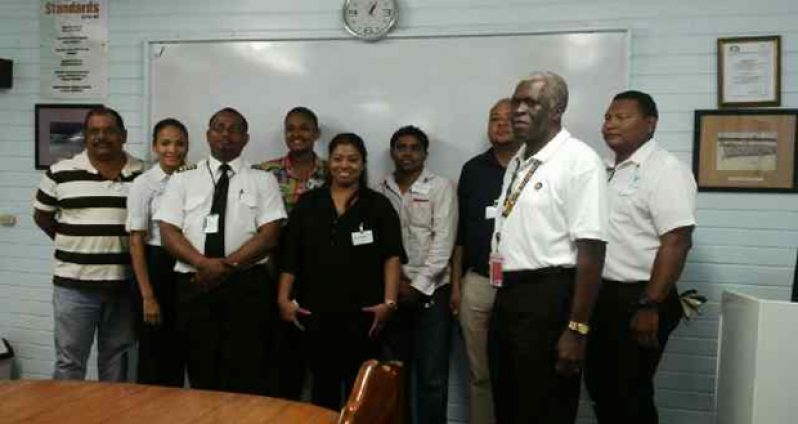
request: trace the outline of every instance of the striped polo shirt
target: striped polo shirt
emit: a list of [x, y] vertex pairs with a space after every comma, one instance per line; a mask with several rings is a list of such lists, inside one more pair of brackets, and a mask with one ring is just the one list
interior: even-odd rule
[[145, 170], [145, 162], [126, 154], [127, 162], [117, 180], [106, 180], [92, 165], [85, 151], [72, 158], [60, 161], [50, 167], [41, 180], [34, 202], [34, 209], [46, 212], [54, 212], [57, 222], [55, 241], [55, 267], [53, 281], [55, 285], [82, 288], [107, 288], [121, 287], [129, 276], [129, 239], [125, 227], [127, 211], [126, 206], [127, 195], [133, 180]]

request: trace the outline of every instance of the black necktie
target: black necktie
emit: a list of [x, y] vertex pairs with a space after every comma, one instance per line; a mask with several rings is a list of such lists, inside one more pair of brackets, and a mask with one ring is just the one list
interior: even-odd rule
[[225, 232], [225, 220], [229, 183], [228, 171], [231, 169], [228, 164], [224, 163], [219, 167], [220, 174], [219, 178], [215, 185], [213, 198], [210, 215], [217, 215], [218, 219], [217, 232], [206, 234], [205, 247], [205, 256], [210, 257], [221, 258], [225, 256], [224, 234]]

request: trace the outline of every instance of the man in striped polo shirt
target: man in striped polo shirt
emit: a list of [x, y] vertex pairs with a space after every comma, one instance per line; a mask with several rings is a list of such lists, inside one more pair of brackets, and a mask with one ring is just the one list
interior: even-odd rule
[[84, 380], [87, 361], [96, 330], [98, 343], [98, 374], [101, 381], [125, 381], [127, 373], [127, 350], [134, 342], [134, 313], [130, 288], [128, 237], [125, 229], [127, 192], [132, 182], [146, 168], [142, 161], [127, 154], [123, 149], [127, 134], [122, 117], [113, 109], [101, 107], [88, 112], [85, 122], [85, 150], [72, 158], [53, 164], [42, 178], [34, 202], [34, 221], [55, 243], [55, 260], [53, 305], [54, 309], [56, 362], [53, 378]]

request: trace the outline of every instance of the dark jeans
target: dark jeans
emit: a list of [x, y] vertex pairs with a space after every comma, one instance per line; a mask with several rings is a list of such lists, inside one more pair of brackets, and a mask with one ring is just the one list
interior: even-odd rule
[[312, 390], [312, 403], [333, 410], [339, 410], [349, 395], [361, 364], [366, 360], [379, 358], [380, 350], [380, 338], [372, 339], [367, 335], [373, 321], [373, 314], [360, 311], [346, 313], [315, 313], [301, 319], [306, 331], [304, 340], [306, 356], [313, 379]]
[[216, 288], [206, 292], [201, 290], [191, 280], [193, 274], [180, 274], [178, 278], [179, 301], [178, 312], [178, 324], [186, 339], [188, 375], [192, 388], [259, 394], [266, 394], [267, 368], [266, 359], [270, 342], [267, 329], [275, 327], [273, 322], [275, 304], [273, 287], [264, 266], [255, 267], [235, 273]]
[[161, 316], [161, 325], [150, 325], [143, 322], [142, 300], [137, 289], [138, 310], [137, 317], [139, 334], [138, 365], [137, 383], [179, 387], [183, 387], [185, 370], [185, 352], [184, 343], [177, 329], [176, 315], [177, 301], [177, 275], [173, 270], [176, 261], [164, 248], [156, 246], [147, 246], [146, 252], [148, 273], [154, 296], [160, 308]]
[[592, 399], [597, 419], [602, 424], [658, 424], [658, 416], [654, 401], [654, 391], [653, 378], [670, 334], [677, 326], [682, 316], [682, 309], [676, 289], [672, 290], [659, 309], [659, 348], [640, 347], [630, 330], [631, 321], [636, 311], [635, 306], [644, 291], [646, 282], [632, 283], [621, 283], [604, 280], [592, 317], [591, 330], [588, 340], [585, 376], [586, 386]]
[[575, 422], [580, 391], [580, 376], [564, 376], [556, 373], [555, 368], [558, 358], [557, 342], [568, 324], [572, 301], [575, 275], [573, 269], [549, 268], [543, 270], [505, 272], [504, 277], [504, 286], [498, 290], [494, 306], [495, 321], [499, 346], [499, 370], [496, 399], [496, 415], [498, 424], [517, 423], [566, 424]]
[[403, 361], [406, 372], [405, 377], [408, 406], [415, 405], [415, 413], [411, 415], [406, 412], [405, 417], [414, 416], [416, 424], [444, 424], [447, 420], [448, 382], [452, 319], [449, 307], [451, 285], [446, 285], [437, 289], [432, 295], [416, 305], [401, 304], [387, 329], [387, 359]]

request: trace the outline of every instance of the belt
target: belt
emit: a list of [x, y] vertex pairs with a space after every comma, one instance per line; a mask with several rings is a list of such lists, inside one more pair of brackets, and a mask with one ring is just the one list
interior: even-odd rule
[[575, 268], [557, 267], [547, 267], [531, 270], [504, 271], [503, 281], [505, 285], [513, 285], [523, 283], [532, 283], [539, 282], [535, 280], [546, 280], [561, 276], [567, 276], [575, 274]]

